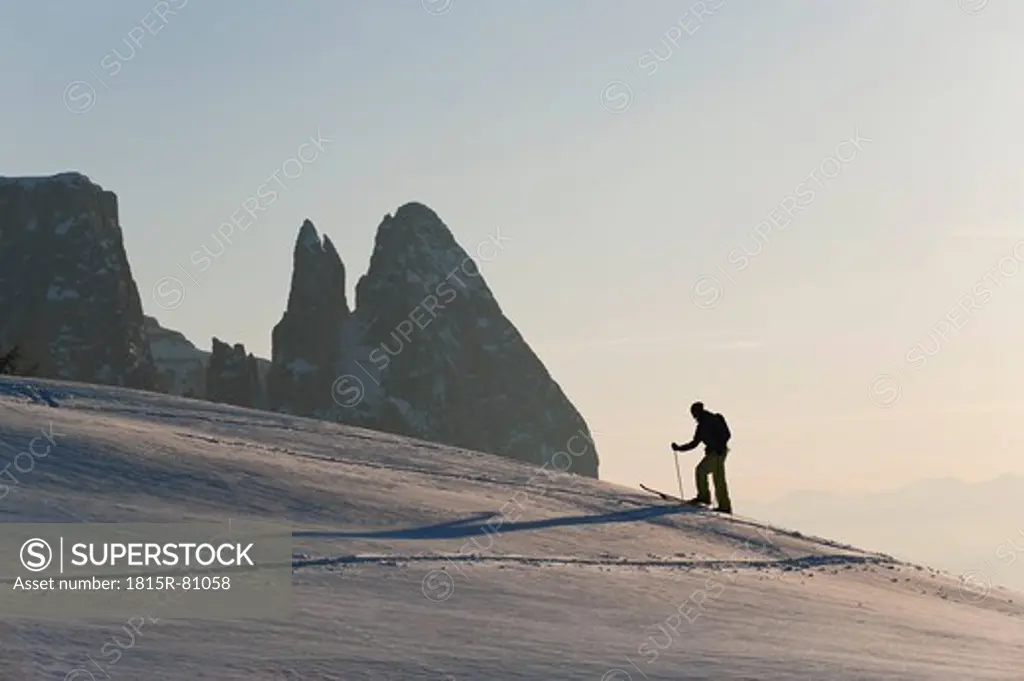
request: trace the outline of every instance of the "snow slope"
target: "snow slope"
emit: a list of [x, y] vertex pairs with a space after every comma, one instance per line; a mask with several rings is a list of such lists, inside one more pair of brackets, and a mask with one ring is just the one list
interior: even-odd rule
[[[70, 623], [0, 620], [0, 679], [83, 681], [114, 679], [303, 681], [318, 679], [548, 680], [711, 679], [721, 680], [1024, 679], [1024, 596], [981, 588], [935, 571], [743, 518], [671, 506], [641, 492], [590, 479], [565, 476], [515, 461], [324, 422], [124, 389], [8, 378], [0, 380], [0, 467], [12, 461], [40, 431], [53, 431], [51, 453], [6, 470], [9, 492], [0, 502], [3, 522], [158, 522], [248, 517], [289, 522], [294, 528], [294, 611], [291, 620], [223, 622], [163, 619], [145, 624], [129, 643], [123, 618]], [[116, 661], [100, 651], [116, 637], [123, 653]]]

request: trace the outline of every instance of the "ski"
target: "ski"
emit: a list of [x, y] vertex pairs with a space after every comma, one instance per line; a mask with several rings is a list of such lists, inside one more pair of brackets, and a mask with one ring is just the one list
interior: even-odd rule
[[667, 494], [663, 492], [656, 490], [641, 483], [640, 486], [642, 489], [659, 497], [666, 501], [671, 501], [682, 504], [698, 507], [703, 507], [703, 505], [697, 503], [684, 500], [676, 496]]

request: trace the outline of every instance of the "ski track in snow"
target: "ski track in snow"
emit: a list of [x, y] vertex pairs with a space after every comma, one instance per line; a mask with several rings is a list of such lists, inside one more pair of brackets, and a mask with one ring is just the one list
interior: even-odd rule
[[661, 559], [637, 560], [624, 557], [602, 559], [567, 556], [476, 555], [439, 555], [397, 554], [375, 555], [358, 555], [321, 557], [317, 558], [301, 556], [292, 563], [293, 568], [301, 568], [330, 565], [351, 565], [363, 563], [397, 566], [403, 566], [412, 562], [432, 563], [440, 566], [451, 562], [490, 563], [499, 565], [562, 566], [604, 566], [658, 568], [705, 568], [714, 570], [731, 569], [775, 569], [783, 571], [836, 566], [851, 567], [855, 565], [877, 565], [886, 563], [883, 559], [860, 556], [809, 556], [795, 559], [756, 561], [704, 560], [683, 560]]
[[228, 517], [272, 520], [292, 525], [293, 615], [287, 620], [164, 620], [143, 629], [114, 661], [102, 651], [114, 636], [126, 640], [125, 617], [63, 622], [10, 621], [0, 624], [0, 679], [95, 681], [121, 678], [298, 681], [317, 679], [548, 680], [636, 681], [666, 679], [853, 680], [1024, 679], [1024, 597], [998, 589], [979, 595], [944, 573], [827, 539], [663, 501], [650, 494], [594, 480], [551, 474], [528, 464], [332, 423], [123, 389], [0, 377], [0, 465], [8, 461], [44, 428], [60, 434], [50, 455], [37, 459], [0, 503], [0, 519], [9, 522], [111, 522], [222, 521]]

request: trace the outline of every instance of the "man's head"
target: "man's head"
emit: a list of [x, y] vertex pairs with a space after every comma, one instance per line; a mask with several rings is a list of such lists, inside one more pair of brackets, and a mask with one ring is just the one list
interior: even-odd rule
[[692, 403], [690, 409], [690, 413], [696, 421], [705, 411], [703, 403], [699, 401]]

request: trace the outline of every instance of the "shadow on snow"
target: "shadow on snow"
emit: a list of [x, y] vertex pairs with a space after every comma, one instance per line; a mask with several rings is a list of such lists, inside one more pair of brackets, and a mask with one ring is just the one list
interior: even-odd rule
[[298, 538], [372, 539], [436, 540], [464, 538], [490, 534], [537, 530], [556, 527], [636, 522], [649, 520], [673, 514], [697, 512], [688, 507], [655, 505], [636, 509], [593, 515], [568, 516], [531, 521], [483, 523], [500, 515], [496, 512], [480, 513], [466, 518], [433, 525], [398, 530], [367, 532], [345, 531], [294, 531], [291, 536]]

